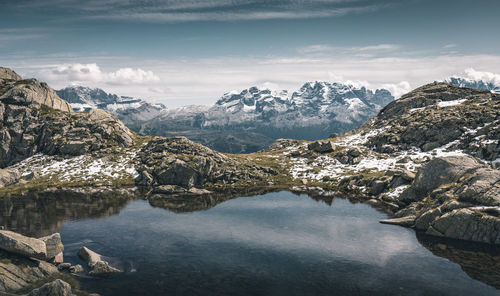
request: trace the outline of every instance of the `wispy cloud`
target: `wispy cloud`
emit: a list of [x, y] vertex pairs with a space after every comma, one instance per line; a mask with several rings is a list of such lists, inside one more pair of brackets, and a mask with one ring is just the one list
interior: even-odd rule
[[10, 45], [9, 43], [25, 40], [39, 39], [47, 36], [40, 29], [32, 28], [11, 28], [9, 29], [0, 29], [0, 47], [4, 47]]
[[400, 49], [400, 46], [395, 44], [379, 44], [363, 46], [353, 47], [337, 46], [325, 44], [315, 44], [317, 45], [312, 45], [298, 48], [298, 52], [305, 54], [354, 54], [370, 56], [374, 53], [381, 53], [394, 51]]
[[303, 0], [288, 0], [272, 1], [250, 0], [141, 0], [88, 0], [83, 3], [79, 0], [50, 0], [40, 1], [26, 0], [16, 5], [20, 8], [35, 8], [51, 9], [55, 8], [66, 10], [72, 13], [77, 13], [79, 17], [97, 19], [133, 20], [143, 22], [167, 23], [172, 22], [205, 21], [226, 21], [249, 20], [282, 19], [319, 18], [340, 16], [353, 13], [360, 13], [378, 10], [400, 2], [395, 0], [323, 0], [319, 1]]

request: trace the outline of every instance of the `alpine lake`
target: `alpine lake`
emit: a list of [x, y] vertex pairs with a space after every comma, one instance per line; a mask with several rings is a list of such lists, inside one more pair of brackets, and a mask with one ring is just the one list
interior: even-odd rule
[[[86, 270], [77, 277], [83, 290], [104, 295], [500, 295], [500, 247], [432, 237], [398, 226], [379, 224], [379, 220], [387, 218], [386, 214], [366, 204], [355, 203], [343, 198], [315, 199], [306, 195], [283, 191], [246, 197], [229, 198], [199, 197], [175, 197], [159, 202], [116, 196], [104, 198], [58, 196], [18, 198], [0, 201], [0, 225], [29, 236], [41, 236], [60, 231], [65, 248], [63, 261], [83, 265]], [[85, 246], [105, 256], [112, 266], [120, 268], [124, 272], [105, 279], [98, 279], [87, 276], [87, 266], [76, 254], [80, 246]]]

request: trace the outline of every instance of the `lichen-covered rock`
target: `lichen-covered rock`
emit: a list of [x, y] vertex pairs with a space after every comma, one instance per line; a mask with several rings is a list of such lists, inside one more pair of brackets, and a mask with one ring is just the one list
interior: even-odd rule
[[450, 183], [454, 183], [458, 181], [460, 177], [482, 166], [475, 158], [468, 156], [448, 156], [450, 157], [436, 158], [432, 160], [420, 169], [418, 171], [411, 187], [406, 190], [400, 197], [401, 200], [406, 201], [422, 200], [428, 193], [442, 185]]
[[28, 257], [31, 257], [43, 260], [47, 260], [47, 253], [46, 244], [42, 240], [34, 238], [27, 237], [17, 233], [11, 231], [5, 230], [0, 230], [0, 249]]
[[[444, 236], [451, 238], [494, 244], [500, 244], [500, 217], [498, 215], [492, 215], [480, 209], [472, 208], [454, 210], [436, 219], [431, 225], [433, 230]], [[429, 234], [433, 235], [435, 234], [429, 231]]]
[[62, 244], [61, 237], [59, 233], [54, 233], [54, 234], [47, 236], [39, 238], [45, 243], [46, 247], [47, 253], [46, 257], [49, 259], [53, 259], [55, 257], [59, 254], [63, 252], [64, 248], [64, 245]]
[[72, 289], [70, 285], [62, 280], [58, 279], [57, 279], [53, 281], [45, 284], [39, 288], [32, 290], [29, 294], [28, 292], [27, 296], [69, 296], [73, 295], [72, 293]]

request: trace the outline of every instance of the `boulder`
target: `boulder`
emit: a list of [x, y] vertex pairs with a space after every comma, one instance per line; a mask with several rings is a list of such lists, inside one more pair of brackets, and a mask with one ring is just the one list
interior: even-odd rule
[[40, 238], [40, 240], [41, 240], [45, 243], [47, 252], [47, 259], [51, 259], [55, 258], [58, 254], [62, 254], [64, 247], [62, 243], [60, 234], [58, 233], [54, 233], [54, 234]]
[[122, 271], [109, 265], [109, 263], [105, 261], [97, 261], [93, 266], [89, 272], [89, 275], [96, 277], [106, 277], [111, 275], [114, 274], [122, 272]]
[[19, 172], [13, 170], [5, 169], [0, 169], [0, 188], [16, 183], [19, 180], [20, 176]]
[[158, 184], [163, 185], [176, 185], [188, 188], [190, 188], [196, 185], [200, 184], [200, 176], [198, 172], [184, 161], [177, 159], [170, 164], [158, 174], [157, 178]]
[[404, 201], [408, 201], [421, 200], [430, 192], [442, 185], [457, 182], [460, 177], [482, 166], [475, 158], [468, 156], [451, 156], [449, 157], [443, 157], [435, 158], [419, 169], [416, 175], [411, 187], [406, 190], [401, 194], [400, 199]]
[[0, 230], [0, 249], [28, 257], [31, 257], [43, 260], [47, 260], [47, 250], [45, 242], [39, 239], [27, 237], [17, 233], [10, 231], [4, 230]]
[[492, 215], [479, 209], [471, 208], [462, 208], [445, 214], [438, 218], [431, 224], [433, 230], [428, 234], [435, 235], [440, 235], [451, 238], [494, 244], [500, 244], [500, 217], [497, 215]]
[[460, 187], [457, 193], [459, 201], [468, 202], [472, 202], [472, 203], [490, 206], [500, 206], [500, 170], [488, 168], [479, 168], [469, 180], [465, 181], [464, 185]]
[[34, 105], [37, 106], [44, 105], [57, 110], [68, 112], [72, 111], [70, 104], [60, 98], [55, 92], [55, 91], [46, 84], [35, 79], [28, 79], [24, 80], [20, 80], [15, 83], [0, 97], [0, 101], [11, 104], [25, 106], [30, 106]]
[[83, 268], [82, 265], [78, 264], [76, 265], [72, 266], [71, 265], [68, 269], [70, 273], [75, 274], [83, 272]]
[[84, 246], [78, 250], [78, 256], [83, 260], [91, 267], [99, 261], [101, 261], [101, 255], [97, 253], [96, 253]]
[[372, 182], [370, 189], [370, 194], [374, 195], [378, 195], [382, 193], [385, 189], [386, 188], [386, 184], [384, 181], [378, 180], [376, 180]]
[[31, 292], [26, 295], [28, 296], [69, 296], [73, 295], [71, 286], [67, 283], [60, 279], [57, 279], [53, 281], [45, 284], [39, 288], [32, 290]]
[[5, 251], [0, 250], [0, 295], [4, 295], [3, 292], [12, 291], [16, 291], [25, 287], [34, 285], [36, 283], [58, 272], [57, 268], [53, 264], [35, 259], [26, 257]]
[[122, 271], [109, 265], [109, 263], [103, 260], [101, 255], [92, 251], [85, 247], [81, 247], [78, 252], [79, 257], [87, 263], [90, 268], [89, 275], [96, 277], [105, 277], [109, 276], [113, 274], [122, 272]]
[[319, 141], [315, 141], [315, 142], [308, 144], [308, 149], [319, 153], [329, 153], [334, 151], [335, 150], [335, 146], [332, 141], [323, 142]]

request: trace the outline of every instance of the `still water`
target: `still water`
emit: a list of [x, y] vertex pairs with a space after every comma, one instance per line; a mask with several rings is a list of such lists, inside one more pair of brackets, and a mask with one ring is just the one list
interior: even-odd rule
[[[343, 199], [335, 199], [332, 204], [314, 200], [305, 195], [296, 195], [289, 192], [281, 192], [249, 197], [242, 197], [226, 201], [204, 210], [192, 211], [173, 211], [151, 206], [146, 200], [113, 202], [113, 210], [91, 208], [93, 215], [82, 214], [76, 208], [55, 210], [52, 214], [61, 217], [53, 221], [39, 219], [37, 231], [59, 231], [63, 237], [65, 261], [85, 265], [76, 255], [78, 248], [84, 245], [97, 252], [109, 257], [108, 261], [126, 272], [107, 279], [79, 278], [83, 289], [103, 295], [499, 295], [500, 269], [500, 253], [497, 247], [432, 239], [415, 233], [410, 229], [377, 223], [388, 216], [364, 204], [353, 204]], [[22, 228], [15, 214], [3, 224], [15, 223]], [[50, 204], [46, 209], [54, 210]]]

